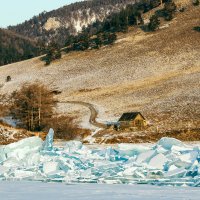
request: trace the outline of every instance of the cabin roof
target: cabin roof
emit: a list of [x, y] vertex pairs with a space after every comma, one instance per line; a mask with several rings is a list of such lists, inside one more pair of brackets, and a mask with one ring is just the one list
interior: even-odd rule
[[119, 121], [129, 121], [133, 120], [139, 115], [141, 115], [143, 119], [145, 119], [141, 113], [139, 112], [129, 112], [127, 113], [122, 113], [124, 114], [120, 117]]

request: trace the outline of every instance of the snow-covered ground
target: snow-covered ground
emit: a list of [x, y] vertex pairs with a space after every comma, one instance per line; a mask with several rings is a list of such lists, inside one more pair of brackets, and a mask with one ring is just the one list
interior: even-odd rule
[[51, 183], [29, 182], [0, 182], [0, 199], [3, 200], [199, 200], [200, 192], [200, 188], [182, 187], [172, 187], [166, 186], [162, 187], [146, 185], [121, 185], [89, 184], [83, 184], [67, 185], [59, 183]]

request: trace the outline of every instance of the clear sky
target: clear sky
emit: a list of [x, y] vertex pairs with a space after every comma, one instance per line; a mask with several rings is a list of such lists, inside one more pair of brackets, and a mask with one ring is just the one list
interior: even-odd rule
[[35, 15], [37, 15], [42, 12], [45, 11], [49, 11], [63, 6], [77, 1], [79, 0], [0, 0], [0, 27], [4, 28], [10, 25], [15, 25], [31, 18]]

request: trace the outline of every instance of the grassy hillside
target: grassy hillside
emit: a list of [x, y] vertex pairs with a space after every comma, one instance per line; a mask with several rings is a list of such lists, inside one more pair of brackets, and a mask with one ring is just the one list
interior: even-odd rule
[[[32, 82], [38, 79], [53, 88], [59, 89], [62, 93], [57, 96], [59, 100], [80, 101], [91, 102], [99, 111], [99, 121], [112, 121], [118, 119], [123, 112], [132, 111], [141, 111], [143, 114], [152, 125], [152, 129], [158, 129], [162, 131], [173, 129], [187, 129], [199, 127], [200, 121], [200, 92], [199, 88], [200, 72], [200, 32], [193, 30], [193, 27], [199, 26], [199, 19], [200, 7], [196, 7], [190, 6], [183, 12], [178, 12], [173, 20], [169, 22], [161, 22], [161, 26], [158, 31], [150, 33], [144, 32], [139, 28], [130, 29], [127, 34], [119, 34], [117, 42], [112, 46], [104, 47], [99, 50], [69, 53], [60, 60], [47, 67], [37, 58], [9, 65], [0, 68], [1, 77], [0, 78], [0, 93], [8, 93], [19, 88], [25, 82]], [[88, 115], [88, 110], [78, 105], [66, 105], [59, 106], [60, 111], [74, 115], [82, 116], [81, 121], [87, 121]], [[5, 79], [8, 74], [12, 78], [11, 82], [5, 83]], [[88, 124], [82, 123], [85, 127]]]

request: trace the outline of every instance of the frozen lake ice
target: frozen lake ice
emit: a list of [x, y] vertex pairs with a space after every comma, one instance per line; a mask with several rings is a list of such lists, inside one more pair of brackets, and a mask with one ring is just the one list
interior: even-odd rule
[[186, 144], [178, 140], [171, 138], [163, 138], [156, 143], [151, 145], [139, 144], [119, 144], [113, 147], [111, 146], [101, 147], [97, 146], [92, 148], [89, 148], [78, 141], [72, 141], [66, 142], [61, 146], [54, 146], [53, 141], [53, 137], [54, 133], [52, 128], [44, 142], [38, 137], [27, 138], [12, 144], [0, 147], [0, 181], [6, 181], [11, 180], [51, 182], [59, 182], [71, 184], [77, 183], [120, 184], [145, 184], [161, 186], [185, 186], [200, 187], [200, 150], [199, 146]]
[[184, 187], [176, 187], [166, 186], [158, 187], [160, 186], [142, 185], [119, 185], [97, 184], [84, 184], [66, 185], [62, 183], [51, 183], [31, 182], [17, 181], [12, 182], [4, 181], [0, 183], [0, 199], [3, 200], [199, 200], [200, 192], [200, 188]]

